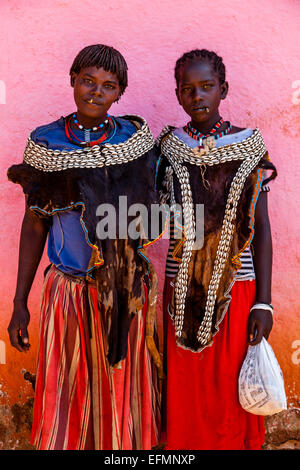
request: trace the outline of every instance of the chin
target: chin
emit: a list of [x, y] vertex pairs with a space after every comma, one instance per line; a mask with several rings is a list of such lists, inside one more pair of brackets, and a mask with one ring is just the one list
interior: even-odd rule
[[82, 116], [84, 116], [88, 118], [100, 118], [104, 115], [106, 114], [106, 110], [105, 110], [102, 108], [96, 109], [98, 108], [92, 109], [89, 108], [88, 110], [84, 109], [78, 109]]
[[201, 115], [190, 115], [191, 119], [192, 120], [197, 123], [197, 122], [199, 123], [206, 122], [210, 117], [210, 113], [201, 113]]

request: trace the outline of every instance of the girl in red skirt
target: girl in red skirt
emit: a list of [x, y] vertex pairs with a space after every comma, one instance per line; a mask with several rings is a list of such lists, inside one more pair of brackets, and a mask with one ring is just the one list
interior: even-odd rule
[[[177, 61], [175, 71], [177, 100], [191, 120], [182, 128], [165, 127], [158, 139], [161, 153], [158, 166], [157, 180], [162, 202], [168, 204], [178, 217], [178, 203], [183, 215], [183, 230], [175, 215], [170, 219], [171, 237], [167, 260], [164, 293], [164, 363], [166, 374], [163, 404], [163, 438], [166, 442], [166, 449], [260, 449], [264, 441], [264, 418], [248, 413], [241, 408], [238, 398], [238, 377], [248, 346], [258, 344], [264, 335], [267, 339], [272, 327], [271, 284], [272, 245], [267, 203], [268, 181], [276, 176], [276, 170], [270, 162], [259, 130], [238, 128], [220, 117], [219, 104], [227, 96], [228, 88], [222, 58], [207, 50], [196, 50], [185, 54]], [[196, 217], [196, 205], [204, 208], [204, 221]], [[203, 222], [203, 236], [199, 246], [196, 236]], [[266, 169], [273, 169], [271, 178], [264, 179]]]
[[[118, 235], [115, 230], [103, 234], [100, 229], [101, 217], [110, 209], [118, 220], [119, 197], [127, 197], [127, 205], [139, 203], [149, 207], [155, 196], [152, 183], [155, 160], [153, 149], [154, 140], [145, 120], [137, 116], [112, 117], [107, 113], [114, 102], [119, 100], [127, 86], [127, 65], [123, 56], [113, 48], [105, 45], [93, 45], [85, 48], [76, 56], [70, 70], [71, 85], [74, 89], [76, 111], [49, 124], [38, 127], [31, 133], [24, 155], [24, 163], [11, 167], [8, 173], [9, 179], [21, 185], [26, 195], [26, 209], [21, 234], [18, 278], [12, 318], [8, 329], [12, 345], [21, 353], [29, 349], [28, 325], [30, 317], [27, 305], [28, 296], [48, 235], [48, 254], [51, 265], [45, 276], [41, 306], [39, 345], [32, 434], [32, 443], [39, 449], [51, 450], [112, 449], [150, 449], [157, 444], [160, 421], [160, 397], [157, 381], [157, 371], [152, 358], [153, 353], [157, 355], [153, 336], [154, 324], [155, 274], [139, 250], [146, 240]], [[110, 219], [113, 229], [116, 220]]]

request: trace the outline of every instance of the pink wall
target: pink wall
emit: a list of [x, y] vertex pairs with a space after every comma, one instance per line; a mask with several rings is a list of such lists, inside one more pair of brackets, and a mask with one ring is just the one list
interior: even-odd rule
[[[272, 159], [278, 170], [279, 178], [272, 186], [269, 202], [274, 248], [273, 300], [275, 308], [275, 324], [270, 340], [284, 373], [290, 406], [299, 406], [300, 331], [299, 322], [300, 299], [298, 282], [300, 257], [298, 248], [300, 223], [298, 199], [299, 195], [300, 109], [300, 81], [299, 54], [300, 6], [298, 0], [254, 0], [243, 2], [236, 0], [215, 0], [211, 2], [200, 0], [153, 0], [149, 2], [139, 0], [100, 2], [93, 0], [29, 0], [22, 2], [15, 0], [3, 0], [0, 5], [1, 25], [0, 29], [1, 51], [0, 89], [1, 137], [1, 209], [0, 261], [2, 276], [0, 288], [1, 315], [0, 320], [0, 399], [10, 404], [27, 396], [31, 391], [20, 372], [24, 369], [34, 371], [38, 329], [38, 307], [42, 276], [42, 266], [39, 270], [30, 299], [32, 318], [30, 329], [32, 351], [26, 355], [21, 355], [9, 346], [6, 328], [10, 317], [16, 277], [19, 230], [24, 208], [23, 196], [20, 189], [6, 181], [6, 169], [13, 163], [21, 161], [26, 139], [31, 129], [73, 111], [72, 90], [69, 85], [68, 70], [75, 55], [84, 46], [95, 43], [107, 43], [119, 49], [126, 57], [129, 67], [129, 87], [119, 104], [112, 109], [113, 114], [136, 113], [146, 117], [155, 135], [167, 123], [179, 126], [187, 119], [175, 100], [173, 70], [176, 59], [183, 53], [193, 48], [210, 48], [223, 56], [227, 68], [230, 91], [227, 99], [222, 105], [222, 116], [239, 126], [259, 127], [263, 134]], [[163, 270], [161, 255], [165, 253], [165, 243], [151, 250], [153, 259], [162, 278]]]

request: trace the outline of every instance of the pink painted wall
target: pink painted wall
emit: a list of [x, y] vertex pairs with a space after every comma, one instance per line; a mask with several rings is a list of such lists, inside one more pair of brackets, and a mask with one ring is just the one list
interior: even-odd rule
[[[299, 196], [300, 110], [300, 78], [299, 55], [300, 5], [297, 0], [254, 0], [243, 2], [236, 0], [215, 0], [211, 2], [200, 0], [153, 0], [149, 2], [139, 0], [100, 2], [93, 0], [26, 0], [2, 0], [0, 6], [1, 68], [0, 73], [1, 155], [0, 161], [1, 207], [0, 257], [1, 273], [0, 298], [1, 305], [0, 326], [0, 399], [12, 404], [31, 393], [30, 386], [23, 381], [22, 368], [34, 372], [38, 330], [38, 309], [43, 267], [47, 264], [45, 257], [39, 270], [30, 298], [31, 321], [30, 330], [31, 352], [23, 356], [9, 346], [6, 330], [10, 318], [16, 278], [19, 231], [24, 208], [23, 195], [20, 189], [6, 180], [6, 169], [13, 163], [20, 162], [28, 134], [36, 126], [53, 120], [74, 110], [68, 71], [75, 54], [84, 46], [95, 43], [107, 43], [119, 49], [127, 59], [129, 67], [129, 87], [119, 104], [112, 108], [113, 114], [136, 113], [146, 117], [155, 136], [166, 123], [180, 125], [187, 120], [177, 103], [174, 92], [173, 70], [176, 59], [187, 50], [204, 47], [214, 50], [224, 58], [227, 69], [230, 92], [222, 107], [222, 116], [239, 126], [259, 127], [263, 134], [272, 159], [278, 169], [279, 177], [272, 187], [269, 199], [270, 214], [273, 232], [274, 254], [273, 301], [275, 308], [275, 324], [270, 340], [283, 370], [290, 406], [299, 406], [300, 331], [299, 322], [300, 299], [299, 288], [299, 239], [300, 219], [298, 200]], [[160, 246], [151, 249], [151, 254], [163, 282], [163, 260], [166, 247], [164, 241]]]

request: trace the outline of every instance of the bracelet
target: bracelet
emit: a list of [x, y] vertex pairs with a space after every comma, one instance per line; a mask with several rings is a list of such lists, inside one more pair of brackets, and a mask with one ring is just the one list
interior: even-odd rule
[[250, 312], [255, 309], [260, 309], [270, 311], [273, 316], [273, 306], [271, 304], [257, 303], [251, 307]]

